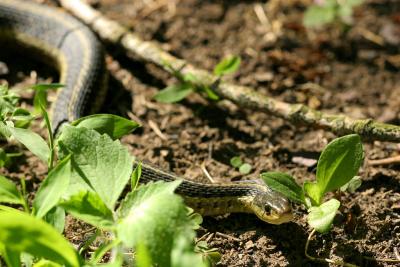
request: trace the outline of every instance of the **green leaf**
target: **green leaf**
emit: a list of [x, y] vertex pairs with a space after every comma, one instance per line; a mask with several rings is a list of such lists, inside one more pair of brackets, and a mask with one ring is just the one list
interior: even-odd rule
[[32, 86], [31, 88], [35, 90], [34, 101], [33, 99], [34, 108], [36, 113], [40, 113], [41, 111], [41, 106], [45, 108], [47, 108], [47, 91], [49, 90], [56, 89], [64, 87], [64, 84], [53, 83], [51, 84], [37, 84]]
[[144, 244], [139, 243], [136, 248], [136, 257], [135, 255], [136, 265], [138, 267], [149, 267], [153, 266], [151, 261], [151, 257], [149, 252], [147, 248]]
[[288, 174], [279, 172], [267, 172], [261, 174], [261, 177], [266, 184], [273, 190], [281, 193], [292, 201], [294, 202], [301, 203], [305, 204], [305, 198], [304, 193], [302, 189], [296, 182], [293, 177]]
[[52, 261], [41, 259], [40, 261], [33, 265], [33, 267], [61, 267], [63, 266], [59, 264]]
[[47, 144], [43, 139], [42, 137], [35, 133], [29, 130], [20, 128], [8, 127], [7, 127], [10, 132], [15, 139], [16, 139], [28, 148], [33, 154], [37, 156], [43, 161], [47, 164], [50, 154], [50, 150]]
[[101, 199], [96, 193], [92, 192], [86, 192], [82, 191], [66, 200], [61, 202], [60, 204], [67, 212], [71, 214], [75, 217], [83, 221], [99, 228], [104, 229], [110, 228], [113, 224], [113, 216], [112, 211], [107, 208], [107, 207]]
[[320, 233], [325, 233], [329, 231], [331, 227], [333, 220], [335, 216], [336, 212], [340, 206], [340, 202], [338, 200], [334, 199], [330, 199], [329, 201], [325, 202], [319, 206], [317, 207], [311, 207], [309, 211], [308, 217], [307, 219], [310, 226], [315, 229]]
[[227, 74], [232, 73], [238, 70], [239, 66], [240, 66], [241, 60], [239, 56], [230, 56], [226, 58], [225, 58], [217, 64], [215, 68], [214, 69], [214, 73], [215, 75], [220, 76]]
[[134, 121], [115, 115], [109, 114], [95, 114], [89, 116], [83, 117], [71, 123], [74, 126], [83, 127], [95, 130], [101, 134], [107, 134], [113, 139], [118, 139], [127, 134], [128, 134], [140, 126], [139, 124]]
[[142, 163], [140, 162], [139, 161], [135, 168], [133, 172], [132, 171], [131, 180], [131, 189], [132, 191], [136, 189], [137, 186], [141, 176], [142, 172]]
[[[152, 183], [142, 186], [132, 193], [129, 193], [121, 204], [121, 207], [118, 213], [121, 220], [117, 227], [117, 237], [128, 247], [135, 247], [140, 244], [146, 246], [151, 257], [152, 263], [158, 266], [179, 266], [170, 263], [175, 263], [173, 252], [174, 249], [181, 250], [179, 242], [180, 238], [187, 238], [189, 243], [194, 239], [194, 232], [191, 228], [193, 224], [189, 219], [187, 215], [187, 210], [181, 197], [173, 194], [174, 189], [178, 186], [181, 181], [175, 181], [168, 183], [162, 182]], [[188, 243], [185, 243], [185, 250], [190, 249]]]
[[321, 200], [325, 193], [338, 189], [352, 179], [357, 173], [363, 161], [364, 154], [363, 153], [363, 148], [360, 137], [356, 133], [338, 138], [329, 143], [320, 156], [317, 167], [317, 183], [304, 182], [304, 188], [306, 192], [317, 205], [321, 204]]
[[19, 204], [23, 204], [24, 202], [21, 195], [16, 186], [16, 185], [9, 180], [3, 176], [0, 175], [0, 203]]
[[114, 209], [115, 204], [130, 178], [133, 162], [128, 150], [122, 146], [119, 140], [114, 141], [106, 134], [101, 135], [96, 130], [65, 125], [61, 134], [58, 140], [60, 149], [60, 158], [63, 158], [67, 153], [72, 153], [72, 175], [70, 185], [66, 193], [65, 199], [81, 191], [95, 191], [110, 210]]
[[61, 88], [66, 86], [65, 85], [57, 83], [51, 83], [49, 84], [38, 84], [31, 86], [32, 89], [37, 90], [48, 90]]
[[21, 253], [10, 249], [6, 247], [2, 253], [0, 253], [0, 254], [4, 259], [8, 267], [20, 267], [21, 265], [20, 255]]
[[69, 155], [62, 160], [55, 168], [51, 170], [47, 178], [42, 182], [33, 202], [34, 211], [35, 217], [41, 218], [46, 215], [46, 213], [56, 206], [58, 202], [66, 190], [69, 184], [71, 175], [71, 156]]
[[220, 99], [218, 95], [208, 86], [205, 85], [200, 87], [202, 91], [203, 90], [206, 93], [207, 97], [212, 100], [217, 101]]
[[236, 157], [232, 157], [230, 160], [230, 164], [234, 167], [237, 168], [241, 166], [243, 163], [240, 157], [238, 156], [234, 156]]
[[242, 174], [246, 174], [250, 173], [252, 168], [250, 164], [246, 163], [242, 164], [239, 168], [239, 172]]
[[19, 253], [26, 252], [36, 257], [50, 260], [66, 266], [81, 266], [79, 257], [75, 250], [68, 241], [53, 228], [51, 226], [39, 219], [17, 210], [5, 207], [1, 207], [0, 212], [0, 243], [4, 245], [8, 249]]
[[340, 188], [341, 191], [347, 191], [351, 193], [353, 193], [361, 186], [362, 182], [361, 177], [359, 176], [354, 176], [349, 182], [342, 186]]
[[189, 83], [185, 83], [181, 84], [178, 84], [169, 86], [159, 92], [153, 97], [156, 101], [164, 103], [174, 103], [180, 101], [194, 91], [193, 86]]
[[336, 8], [335, 6], [329, 6], [325, 7], [317, 6], [310, 6], [306, 11], [304, 14], [303, 22], [304, 26], [308, 28], [319, 27], [325, 24], [333, 22], [335, 20]]
[[194, 267], [204, 267], [208, 266], [202, 259], [201, 255], [193, 252], [193, 248], [192, 241], [184, 236], [180, 235], [175, 238], [174, 246], [172, 251], [171, 260], [171, 266], [176, 267], [185, 267], [189, 266]]
[[65, 213], [64, 209], [58, 206], [56, 206], [46, 213], [46, 214], [43, 219], [45, 221], [56, 229], [58, 233], [63, 233], [65, 225]]

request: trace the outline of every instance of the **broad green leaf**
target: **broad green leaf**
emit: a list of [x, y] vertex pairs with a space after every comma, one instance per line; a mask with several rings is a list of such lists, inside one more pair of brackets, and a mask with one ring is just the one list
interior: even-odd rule
[[192, 85], [188, 83], [183, 83], [185, 84], [178, 84], [169, 86], [166, 88], [157, 93], [153, 98], [159, 102], [166, 103], [172, 103], [180, 101], [194, 91]]
[[335, 6], [322, 7], [320, 6], [310, 6], [306, 11], [304, 14], [303, 23], [305, 27], [310, 28], [315, 27], [319, 27], [325, 24], [333, 22], [335, 20], [336, 8]]
[[217, 64], [215, 68], [214, 69], [214, 73], [215, 75], [220, 76], [227, 74], [232, 73], [238, 70], [239, 66], [240, 66], [241, 60], [239, 56], [230, 56], [226, 58], [225, 58]]
[[8, 267], [19, 267], [21, 266], [21, 262], [20, 257], [21, 253], [17, 251], [15, 251], [6, 247], [5, 247], [3, 252], [1, 253], [0, 254], [4, 259]]
[[152, 263], [150, 254], [147, 248], [144, 244], [140, 243], [136, 246], [136, 253], [135, 258], [136, 266], [139, 267], [149, 267], [153, 266]]
[[81, 266], [79, 256], [68, 241], [52, 227], [43, 221], [27, 214], [11, 208], [1, 207], [0, 212], [0, 243], [4, 245], [8, 249], [20, 253], [25, 252], [37, 257], [46, 259], [68, 266]]
[[361, 177], [359, 176], [354, 176], [349, 182], [342, 186], [340, 188], [341, 191], [347, 191], [351, 193], [353, 193], [361, 186], [362, 182]]
[[41, 260], [34, 264], [33, 267], [61, 267], [63, 266], [59, 264], [52, 261], [47, 260], [43, 259], [41, 259]]
[[338, 138], [329, 143], [320, 156], [317, 167], [317, 182], [315, 183], [305, 182], [304, 187], [306, 192], [317, 205], [321, 204], [321, 200], [325, 193], [338, 189], [352, 179], [358, 172], [363, 160], [364, 155], [363, 152], [363, 148], [360, 137], [355, 134], [348, 135]]
[[230, 160], [230, 163], [233, 167], [238, 168], [243, 164], [243, 163], [240, 157], [238, 156], [234, 156], [236, 157], [232, 157]]
[[305, 198], [304, 193], [302, 189], [296, 182], [293, 177], [288, 174], [279, 172], [267, 172], [261, 174], [261, 177], [266, 184], [273, 190], [281, 193], [292, 201], [294, 202], [301, 203], [305, 204]]
[[132, 171], [131, 180], [131, 189], [132, 191], [136, 189], [137, 186], [141, 176], [142, 172], [142, 163], [140, 162], [138, 162], [133, 172]]
[[101, 199], [96, 193], [88, 191], [82, 191], [66, 200], [61, 202], [60, 204], [67, 212], [71, 214], [75, 217], [85, 222], [102, 229], [108, 228], [113, 225], [113, 216], [112, 211], [107, 208], [107, 207]]
[[239, 172], [242, 174], [246, 174], [250, 173], [252, 168], [250, 164], [246, 163], [242, 164], [239, 168]]
[[46, 215], [46, 213], [56, 206], [58, 202], [68, 187], [70, 181], [71, 173], [71, 157], [70, 155], [66, 157], [58, 164], [52, 169], [46, 179], [42, 182], [33, 202], [33, 205], [36, 217], [41, 218]]
[[9, 138], [11, 136], [11, 132], [10, 132], [9, 128], [4, 122], [0, 121], [0, 137]]
[[46, 214], [43, 218], [43, 220], [47, 222], [49, 224], [54, 228], [60, 233], [63, 233], [65, 225], [65, 213], [64, 209], [58, 206], [56, 206], [46, 213]]
[[[204, 267], [208, 266], [203, 260], [201, 255], [194, 252], [193, 248], [192, 239], [188, 238], [181, 234], [176, 237], [174, 241], [174, 246], [172, 251], [171, 260], [171, 266], [176, 267], [184, 267], [188, 266], [195, 267]], [[194, 236], [191, 237], [194, 238]]]
[[15, 184], [8, 179], [3, 176], [0, 175], [0, 203], [21, 204], [24, 202], [20, 193], [17, 188]]
[[95, 130], [101, 134], [107, 134], [113, 139], [118, 139], [125, 135], [130, 133], [138, 127], [140, 127], [140, 125], [134, 121], [115, 115], [109, 114], [96, 114], [84, 117], [83, 117], [71, 123], [74, 126], [83, 127]]
[[64, 199], [81, 191], [95, 191], [110, 210], [114, 209], [115, 204], [130, 178], [133, 162], [128, 150], [122, 146], [119, 140], [114, 141], [106, 134], [101, 135], [96, 130], [71, 126], [66, 125], [63, 130], [58, 140], [60, 148], [60, 158], [62, 158], [68, 153], [72, 153], [72, 173], [71, 182]]
[[325, 202], [319, 206], [317, 207], [311, 207], [309, 210], [308, 218], [307, 219], [310, 226], [315, 229], [320, 233], [325, 233], [329, 231], [331, 227], [333, 220], [335, 216], [336, 212], [340, 206], [340, 202], [338, 200], [334, 199], [330, 199], [329, 201]]
[[35, 133], [29, 130], [20, 128], [8, 127], [8, 130], [11, 132], [12, 136], [28, 148], [33, 154], [37, 156], [43, 161], [47, 163], [49, 158], [50, 152], [50, 150], [47, 144], [43, 139], [42, 137]]
[[160, 266], [171, 266], [172, 252], [180, 235], [183, 235], [191, 239], [194, 237], [194, 232], [191, 228], [191, 223], [187, 215], [187, 210], [183, 202], [182, 198], [171, 192], [179, 185], [180, 181], [176, 181], [169, 183], [151, 183], [140, 187], [133, 193], [128, 194], [126, 198], [122, 203], [119, 213], [121, 220], [117, 227], [117, 237], [128, 247], [135, 247], [139, 244], [146, 246], [154, 264]]

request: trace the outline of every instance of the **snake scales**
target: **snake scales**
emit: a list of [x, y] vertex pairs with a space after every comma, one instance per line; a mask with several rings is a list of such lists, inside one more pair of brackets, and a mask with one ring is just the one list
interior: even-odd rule
[[[88, 113], [101, 104], [106, 86], [107, 76], [102, 46], [93, 33], [81, 22], [69, 15], [56, 9], [28, 1], [16, 0], [0, 0], [0, 49], [25, 49], [32, 55], [49, 62], [60, 71], [60, 82], [66, 86], [59, 92], [55, 101], [52, 106], [52, 124], [56, 132], [63, 123], [75, 120]], [[287, 222], [292, 218], [291, 207], [287, 199], [263, 184], [249, 182], [218, 184], [201, 184], [184, 179], [176, 191], [184, 197], [187, 204], [204, 215], [214, 215], [235, 212], [255, 213], [260, 219], [269, 223], [276, 224]], [[143, 163], [141, 182], [162, 180], [169, 181], [182, 178], [149, 165]]]

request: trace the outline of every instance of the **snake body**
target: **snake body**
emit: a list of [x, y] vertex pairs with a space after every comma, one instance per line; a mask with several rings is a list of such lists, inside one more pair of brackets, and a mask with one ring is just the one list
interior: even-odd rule
[[[102, 102], [107, 79], [103, 48], [95, 35], [81, 22], [69, 15], [54, 8], [27, 1], [15, 0], [0, 0], [0, 47], [11, 47], [26, 48], [31, 54], [39, 57], [56, 66], [60, 73], [60, 82], [66, 86], [59, 91], [55, 101], [52, 106], [52, 124], [56, 132], [63, 123], [70, 122], [88, 113]], [[220, 184], [205, 184], [193, 182], [161, 170], [148, 164], [142, 163], [142, 171], [141, 182], [157, 181], [161, 180], [168, 181], [179, 179], [183, 180], [175, 192], [183, 196], [187, 204], [204, 215], [215, 215], [234, 212], [255, 213], [261, 220], [274, 224], [278, 224], [286, 222], [292, 218], [291, 207], [287, 199], [263, 184], [249, 182]]]

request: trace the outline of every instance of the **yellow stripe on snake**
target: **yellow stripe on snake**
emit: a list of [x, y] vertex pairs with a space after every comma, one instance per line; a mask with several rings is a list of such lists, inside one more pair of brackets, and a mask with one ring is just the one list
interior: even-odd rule
[[[52, 105], [52, 124], [56, 132], [63, 123], [72, 121], [88, 113], [101, 104], [107, 81], [104, 54], [101, 44], [93, 33], [83, 24], [72, 16], [53, 8], [27, 1], [15, 0], [0, 0], [0, 43], [1, 49], [25, 49], [31, 54], [53, 64], [60, 71], [60, 82], [66, 86], [59, 92], [55, 101]], [[280, 194], [273, 191], [264, 184], [249, 182], [218, 184], [201, 184], [184, 179], [176, 192], [184, 197], [186, 203], [196, 211], [204, 215], [215, 215], [236, 212], [255, 213], [261, 220], [274, 224], [278, 224], [290, 221], [292, 217], [291, 204]], [[182, 178], [149, 165], [143, 163], [141, 182], [156, 181], [160, 180], [169, 181]]]

